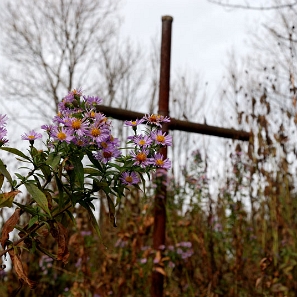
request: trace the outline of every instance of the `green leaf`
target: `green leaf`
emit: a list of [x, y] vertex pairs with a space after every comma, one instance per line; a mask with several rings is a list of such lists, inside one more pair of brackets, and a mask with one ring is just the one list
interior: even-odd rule
[[12, 183], [13, 182], [10, 174], [7, 170], [5, 165], [4, 164], [0, 158], [0, 171], [6, 178], [8, 180], [11, 185]]
[[23, 210], [27, 212], [33, 216], [37, 215], [38, 212], [37, 211], [34, 207], [21, 204], [17, 202], [12, 202], [16, 205]]
[[143, 174], [139, 174], [140, 177], [142, 181], [143, 187], [144, 196], [145, 194], [146, 196], [145, 192], [146, 188], [145, 189], [145, 184], [146, 182], [143, 176], [141, 175]]
[[47, 160], [46, 159], [46, 164], [50, 166], [54, 169], [57, 167], [60, 162], [61, 158], [61, 156], [56, 154], [57, 153], [50, 153]]
[[98, 191], [103, 189], [109, 186], [107, 182], [101, 182], [96, 179], [93, 179], [93, 190], [97, 192]]
[[5, 147], [1, 147], [0, 149], [5, 150], [3, 151], [7, 151], [16, 155], [17, 155], [22, 158], [30, 161], [30, 158], [20, 151], [14, 148]]
[[76, 221], [74, 217], [72, 212], [68, 210], [66, 210], [66, 212], [74, 225], [76, 224]]
[[16, 173], [15, 172], [16, 177], [18, 177], [21, 181], [25, 181], [25, 177], [20, 174]]
[[102, 173], [103, 171], [103, 169], [101, 164], [98, 160], [94, 158], [93, 154], [91, 152], [87, 151], [86, 153], [89, 159], [95, 167], [99, 169]]
[[54, 173], [56, 182], [58, 189], [59, 199], [58, 203], [60, 208], [64, 205], [64, 189], [63, 184], [59, 177], [56, 173]]
[[40, 166], [40, 168], [43, 174], [45, 179], [47, 180], [45, 181], [50, 181], [52, 177], [51, 175], [51, 171], [49, 167], [45, 165], [41, 165], [43, 166]]
[[38, 151], [35, 147], [31, 147], [31, 155], [33, 156], [37, 156], [38, 155]]
[[84, 168], [84, 174], [88, 174], [92, 176], [100, 176], [101, 174], [101, 172], [96, 169], [92, 168]]
[[38, 222], [39, 218], [37, 215], [35, 216], [33, 216], [30, 220], [28, 224], [28, 228], [30, 228], [32, 226], [37, 222]]
[[77, 182], [78, 182], [80, 187], [83, 188], [84, 186], [84, 170], [83, 165], [81, 159], [77, 158], [74, 158], [71, 160], [74, 166], [75, 178]]
[[51, 253], [46, 249], [40, 245], [38, 243], [36, 246], [37, 249], [51, 258], [55, 260], [57, 260], [57, 256]]
[[25, 185], [28, 191], [32, 196], [32, 197], [36, 202], [45, 212], [49, 214], [50, 218], [51, 217], [51, 213], [48, 207], [48, 202], [45, 194], [35, 185], [31, 183], [30, 183], [25, 184]]
[[117, 164], [109, 162], [108, 165], [117, 169], [120, 171], [121, 171], [122, 167], [123, 166], [120, 166]]
[[114, 225], [112, 226], [117, 227], [116, 223], [115, 214], [115, 207], [113, 202], [109, 195], [105, 195], [107, 196], [108, 203], [109, 213], [110, 222]]

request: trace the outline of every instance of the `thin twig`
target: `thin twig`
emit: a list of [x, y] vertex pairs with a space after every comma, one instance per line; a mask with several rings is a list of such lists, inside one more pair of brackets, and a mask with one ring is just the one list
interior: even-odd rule
[[263, 6], [250, 6], [249, 4], [245, 5], [239, 4], [235, 4], [225, 3], [220, 1], [214, 0], [208, 0], [208, 2], [225, 7], [237, 9], [241, 9], [258, 10], [271, 10], [287, 8], [295, 6], [297, 3], [297, 1], [295, 1], [291, 3], [279, 5]]
[[[1, 257], [6, 254], [9, 250], [14, 249], [12, 248], [18, 245], [22, 242], [34, 232], [41, 228], [41, 227], [45, 225], [45, 222], [43, 222], [33, 228], [30, 232], [24, 235], [23, 237], [16, 241], [9, 247], [1, 252], [0, 253], [0, 257]], [[68, 209], [73, 205], [71, 203], [52, 217], [54, 218], [58, 216]]]

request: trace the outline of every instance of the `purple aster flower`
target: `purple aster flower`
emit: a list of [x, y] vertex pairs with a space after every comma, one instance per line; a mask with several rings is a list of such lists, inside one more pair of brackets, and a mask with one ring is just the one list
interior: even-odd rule
[[82, 147], [86, 146], [90, 144], [90, 141], [86, 138], [84, 137], [74, 136], [71, 141], [71, 142], [80, 147]]
[[153, 157], [155, 158], [151, 158], [151, 163], [155, 165], [156, 167], [165, 169], [169, 169], [171, 166], [171, 162], [167, 157], [164, 161], [164, 156], [162, 154], [158, 153]]
[[85, 98], [86, 106], [90, 108], [96, 107], [96, 106], [101, 104], [102, 103], [102, 99], [97, 97], [89, 96]]
[[84, 236], [89, 236], [93, 233], [90, 231], [82, 231], [80, 232], [81, 236], [86, 237]]
[[75, 267], [77, 268], [81, 267], [82, 263], [82, 258], [78, 258], [77, 263], [76, 261]]
[[177, 251], [176, 249], [177, 254], [182, 255], [183, 254], [183, 250], [181, 248], [177, 248]]
[[101, 127], [100, 128], [97, 124], [93, 124], [87, 129], [89, 130], [85, 133], [89, 136], [95, 141], [99, 144], [101, 142], [103, 142], [107, 140], [109, 136], [110, 132], [109, 127], [105, 125]]
[[3, 127], [0, 127], [0, 147], [4, 145], [4, 144], [8, 142], [9, 141], [5, 138], [7, 134], [7, 130]]
[[168, 264], [168, 265], [170, 268], [174, 268], [175, 266], [175, 265], [171, 260]]
[[105, 124], [110, 126], [111, 123], [110, 123], [105, 115], [99, 112], [100, 113], [96, 113], [95, 116], [95, 121], [97, 125], [101, 125]]
[[127, 246], [127, 241], [123, 241], [120, 237], [115, 244], [115, 247], [119, 247], [122, 248], [126, 246]]
[[133, 137], [133, 142], [139, 146], [142, 147], [146, 147], [150, 145], [154, 141], [149, 137], [151, 136], [144, 135], [146, 136], [141, 135], [137, 135]]
[[0, 127], [0, 138], [2, 138], [6, 136], [7, 134], [7, 129], [3, 127]]
[[106, 141], [115, 147], [118, 147], [119, 149], [120, 145], [120, 140], [118, 138], [114, 138], [113, 135], [112, 136], [111, 133]]
[[58, 127], [60, 128], [54, 127], [51, 132], [50, 135], [53, 139], [58, 141], [70, 143], [72, 141], [73, 137], [72, 132], [67, 129], [64, 127]]
[[0, 114], [0, 126], [5, 126], [7, 122], [7, 118], [8, 120], [7, 115], [4, 115]]
[[74, 89], [68, 93], [69, 94], [64, 97], [65, 100], [69, 100], [73, 99], [78, 96], [78, 97], [82, 96], [83, 92], [81, 88], [77, 88], [79, 89]]
[[153, 261], [154, 264], [160, 263], [160, 258], [156, 257], [155, 257]]
[[159, 130], [151, 133], [151, 136], [153, 140], [154, 140], [156, 144], [159, 144], [165, 146], [171, 146], [172, 144], [172, 136], [170, 135], [166, 135], [166, 132], [162, 133], [162, 132], [163, 131]]
[[147, 258], [143, 258], [138, 261], [142, 264], [148, 263], [147, 262]]
[[116, 158], [120, 156], [121, 154], [120, 150], [112, 145], [111, 144], [107, 144], [107, 147], [94, 153], [94, 157], [99, 161], [100, 161], [105, 164], [111, 160], [112, 158]]
[[70, 109], [74, 106], [73, 105], [72, 103], [74, 99], [73, 97], [67, 97], [63, 98], [61, 102], [58, 103], [58, 110], [62, 112]]
[[38, 133], [33, 130], [29, 131], [28, 133], [26, 133], [23, 135], [21, 137], [22, 140], [29, 140], [30, 144], [33, 144], [34, 142], [34, 140], [41, 138], [42, 138], [42, 134], [40, 133]]
[[89, 121], [93, 122], [96, 116], [97, 112], [92, 109], [90, 110], [85, 112], [86, 119], [87, 117]]
[[192, 247], [192, 243], [190, 242], [180, 242], [179, 244], [178, 242], [176, 246], [181, 247], [191, 248]]
[[149, 151], [144, 149], [137, 152], [132, 151], [131, 154], [131, 155], [134, 160], [134, 164], [132, 165], [138, 165], [142, 167], [143, 167], [147, 166], [151, 164], [151, 161], [149, 157], [148, 159], [148, 155]]
[[137, 184], [141, 181], [140, 180], [136, 172], [130, 172], [132, 173], [127, 172], [123, 172], [120, 178], [120, 180], [121, 180], [123, 184], [130, 185]]
[[194, 253], [192, 249], [191, 249], [187, 251], [182, 253], [181, 256], [183, 260], [184, 258], [184, 260], [192, 256]]
[[134, 121], [126, 121], [123, 123], [127, 126], [130, 126], [135, 127], [140, 124], [144, 122], [146, 120], [142, 119], [137, 119]]
[[148, 114], [143, 117], [143, 118], [148, 124], [155, 125], [161, 127], [162, 127], [162, 123], [170, 122], [169, 116], [168, 118], [167, 116], [165, 117], [163, 116], [158, 114], [154, 114], [148, 115]]
[[53, 125], [42, 125], [41, 128], [42, 129], [46, 131], [46, 132], [50, 134], [52, 131], [54, 127]]
[[70, 131], [72, 131], [73, 135], [74, 133], [77, 134], [79, 136], [85, 136], [88, 130], [88, 123], [85, 122], [81, 119], [75, 118], [73, 117], [69, 119], [71, 120], [66, 122], [65, 124]]

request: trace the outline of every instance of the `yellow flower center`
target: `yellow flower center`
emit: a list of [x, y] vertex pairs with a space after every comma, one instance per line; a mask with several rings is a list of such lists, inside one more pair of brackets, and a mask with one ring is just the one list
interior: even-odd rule
[[163, 166], [164, 165], [164, 161], [160, 159], [157, 159], [155, 162], [157, 166]]
[[108, 144], [105, 142], [101, 142], [100, 144], [102, 147], [103, 148], [107, 148]]
[[158, 115], [153, 114], [153, 115], [150, 116], [149, 119], [150, 122], [157, 122]]
[[162, 135], [157, 135], [157, 138], [156, 136], [157, 141], [163, 143], [165, 141], [165, 137]]
[[133, 180], [131, 176], [128, 176], [124, 179], [129, 183], [131, 183]]
[[146, 161], [147, 157], [145, 153], [141, 152], [136, 155], [136, 159], [140, 162], [142, 162]]
[[95, 129], [94, 127], [91, 131], [91, 135], [94, 137], [99, 137], [97, 136], [101, 135], [101, 130], [100, 129], [95, 127]]
[[137, 122], [135, 121], [131, 121], [132, 126], [133, 125], [137, 125]]
[[142, 139], [142, 140], [139, 141], [139, 145], [145, 145], [146, 143], [146, 141]]
[[35, 136], [31, 135], [30, 135], [27, 137], [31, 140], [34, 140], [35, 138]]
[[66, 138], [66, 134], [65, 133], [60, 131], [60, 132], [57, 133], [57, 138], [60, 140], [65, 140]]
[[101, 124], [102, 123], [106, 123], [107, 122], [107, 118], [105, 117], [103, 117], [100, 121], [99, 123]]
[[72, 124], [72, 128], [76, 130], [80, 128], [81, 126], [81, 120], [77, 119], [73, 121]]
[[95, 118], [96, 112], [92, 111], [91, 110], [90, 117]]

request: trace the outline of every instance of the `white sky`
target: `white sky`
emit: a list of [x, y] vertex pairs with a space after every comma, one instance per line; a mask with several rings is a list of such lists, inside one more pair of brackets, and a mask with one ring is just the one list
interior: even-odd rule
[[[275, 12], [272, 10], [267, 11], [236, 9], [229, 9], [216, 5], [210, 3], [206, 0], [123, 0], [123, 6], [122, 11], [124, 18], [123, 33], [127, 35], [133, 40], [150, 47], [151, 39], [155, 36], [161, 36], [162, 16], [167, 15], [173, 16], [172, 36], [171, 74], [179, 69], [183, 70], [187, 68], [191, 71], [197, 72], [204, 80], [208, 82], [208, 101], [210, 100], [209, 108], [213, 109], [218, 108], [213, 103], [211, 97], [216, 97], [216, 93], [222, 80], [228, 64], [228, 55], [232, 50], [240, 56], [248, 52], [247, 44], [250, 39], [250, 34], [257, 31], [262, 25], [265, 18], [272, 16]], [[218, 139], [200, 136], [199, 139], [205, 139], [205, 147], [211, 147], [211, 142], [216, 148], [222, 144]], [[249, 0], [251, 4], [258, 5], [262, 0]], [[221, 162], [222, 154], [216, 154], [219, 160], [215, 159], [215, 162]], [[273, 0], [269, 0], [268, 4], [273, 3]], [[227, 122], [224, 126], [229, 127]], [[240, 0], [235, 1], [240, 4]], [[203, 122], [199, 118], [197, 121]]]
[[[123, 7], [122, 11], [124, 16], [123, 32], [131, 37], [131, 39], [136, 40], [149, 46], [152, 38], [157, 34], [161, 35], [161, 17], [164, 15], [169, 15], [173, 17], [172, 33], [172, 45], [171, 70], [179, 68], [183, 69], [188, 68], [200, 74], [207, 81], [213, 89], [223, 76], [224, 67], [227, 63], [227, 58], [226, 53], [233, 49], [239, 53], [243, 54], [246, 50], [246, 42], [249, 38], [248, 33], [248, 29], [257, 30], [263, 20], [265, 15], [271, 15], [273, 11], [261, 11], [237, 9], [228, 9], [210, 3], [206, 0], [123, 0]], [[251, 4], [260, 2], [251, 0]]]

